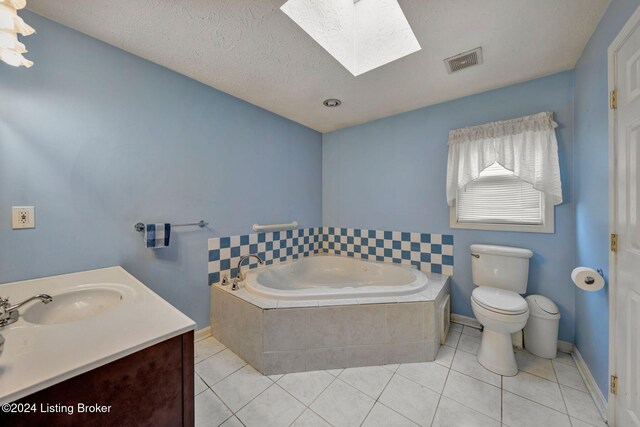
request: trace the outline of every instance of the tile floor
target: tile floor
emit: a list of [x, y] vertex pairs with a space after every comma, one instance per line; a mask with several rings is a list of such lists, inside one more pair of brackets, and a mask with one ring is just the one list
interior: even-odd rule
[[212, 337], [196, 343], [195, 356], [196, 426], [260, 426], [326, 427], [359, 426], [369, 427], [432, 426], [472, 427], [477, 426], [530, 426], [571, 427], [606, 426], [596, 408], [570, 355], [561, 353], [552, 361], [536, 357], [524, 351], [515, 352], [521, 372], [515, 377], [502, 377], [483, 368], [474, 356], [478, 350], [481, 334], [479, 330], [453, 323], [445, 346], [441, 347], [435, 362], [342, 369], [269, 376], [263, 376]]

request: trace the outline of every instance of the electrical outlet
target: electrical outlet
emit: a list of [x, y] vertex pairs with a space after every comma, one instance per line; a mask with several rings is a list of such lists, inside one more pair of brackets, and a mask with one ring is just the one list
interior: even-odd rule
[[24, 229], [35, 228], [35, 210], [34, 206], [13, 206], [12, 209], [12, 229]]

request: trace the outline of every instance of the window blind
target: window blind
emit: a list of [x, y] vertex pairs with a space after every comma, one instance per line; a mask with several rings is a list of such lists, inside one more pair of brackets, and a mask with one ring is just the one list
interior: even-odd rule
[[456, 207], [457, 218], [458, 222], [538, 225], [543, 223], [543, 193], [533, 188], [531, 184], [522, 180], [496, 162], [483, 170], [477, 179], [469, 183], [463, 188], [458, 191]]

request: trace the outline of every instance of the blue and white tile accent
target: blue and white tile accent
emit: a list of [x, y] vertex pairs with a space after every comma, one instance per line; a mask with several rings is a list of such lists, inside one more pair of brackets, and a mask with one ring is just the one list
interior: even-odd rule
[[[309, 228], [226, 237], [212, 238], [208, 240], [209, 258], [208, 269], [210, 285], [217, 283], [227, 274], [230, 278], [235, 277], [237, 264], [241, 256], [253, 253], [258, 254], [264, 261], [268, 265], [319, 253], [321, 249], [321, 227]], [[256, 268], [259, 263], [253, 258], [248, 261], [249, 268]]]
[[[241, 256], [256, 253], [269, 265], [303, 257], [321, 252], [376, 261], [412, 265], [423, 271], [453, 276], [453, 236], [451, 235], [331, 227], [314, 227], [310, 228], [225, 237], [209, 238], [209, 259], [208, 268], [210, 285], [220, 282], [224, 276], [235, 277], [237, 264]], [[250, 259], [249, 268], [255, 268], [259, 265], [254, 259]]]
[[410, 232], [388, 231], [351, 228], [323, 227], [322, 240], [323, 252], [331, 254], [347, 256], [375, 261], [412, 265], [423, 271], [447, 275], [453, 275], [453, 235]]

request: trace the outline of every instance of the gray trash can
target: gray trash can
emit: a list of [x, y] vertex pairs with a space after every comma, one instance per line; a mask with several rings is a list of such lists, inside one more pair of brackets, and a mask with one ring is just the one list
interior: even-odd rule
[[529, 308], [530, 315], [524, 330], [524, 347], [531, 353], [543, 358], [552, 359], [556, 357], [557, 351], [557, 344], [560, 315], [557, 305], [548, 298], [541, 295], [531, 295], [526, 298]]

